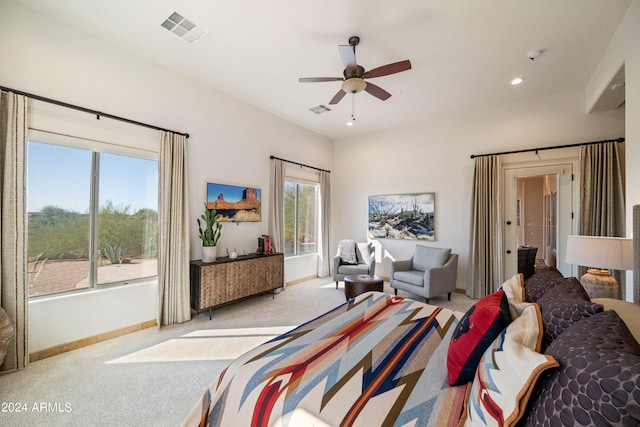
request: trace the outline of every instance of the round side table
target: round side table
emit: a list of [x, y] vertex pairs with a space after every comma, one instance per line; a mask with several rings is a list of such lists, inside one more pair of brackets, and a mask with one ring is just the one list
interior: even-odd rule
[[383, 287], [384, 279], [381, 277], [376, 275], [358, 274], [353, 275], [348, 275], [344, 277], [345, 288], [345, 296], [347, 300], [355, 297], [363, 293], [371, 291], [376, 291], [383, 292]]

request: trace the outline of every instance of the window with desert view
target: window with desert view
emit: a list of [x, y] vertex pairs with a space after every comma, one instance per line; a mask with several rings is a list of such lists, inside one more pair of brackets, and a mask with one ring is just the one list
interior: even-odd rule
[[102, 285], [122, 284], [157, 275], [157, 193], [158, 172], [156, 160], [95, 151], [34, 141], [29, 141], [27, 166], [28, 254], [28, 272], [29, 296], [35, 296], [91, 288]]

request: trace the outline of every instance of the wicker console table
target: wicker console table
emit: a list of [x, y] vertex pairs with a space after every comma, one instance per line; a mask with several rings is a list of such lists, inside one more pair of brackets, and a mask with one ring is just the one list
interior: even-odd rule
[[249, 254], [235, 258], [223, 257], [212, 263], [204, 263], [200, 260], [190, 261], [190, 298], [191, 308], [199, 313], [209, 309], [210, 320], [212, 308], [247, 297], [264, 293], [271, 292], [275, 295], [275, 289], [282, 288], [284, 281], [284, 256], [281, 252], [269, 255]]

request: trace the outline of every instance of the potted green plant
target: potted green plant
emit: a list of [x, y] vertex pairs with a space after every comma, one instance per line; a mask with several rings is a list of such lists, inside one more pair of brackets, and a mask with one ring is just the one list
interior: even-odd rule
[[[199, 236], [202, 241], [202, 262], [208, 263], [216, 261], [216, 246], [221, 234], [222, 223], [218, 222], [222, 215], [218, 214], [215, 208], [209, 208], [205, 202], [205, 212], [197, 220], [199, 232]], [[204, 224], [204, 230], [202, 227], [201, 218]]]

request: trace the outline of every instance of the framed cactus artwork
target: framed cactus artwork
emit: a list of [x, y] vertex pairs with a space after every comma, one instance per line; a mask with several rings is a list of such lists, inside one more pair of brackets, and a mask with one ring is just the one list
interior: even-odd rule
[[413, 240], [436, 241], [435, 224], [435, 193], [429, 193], [416, 193], [392, 195], [383, 195], [369, 196], [368, 203], [368, 230], [369, 238], [374, 239], [380, 238]]

